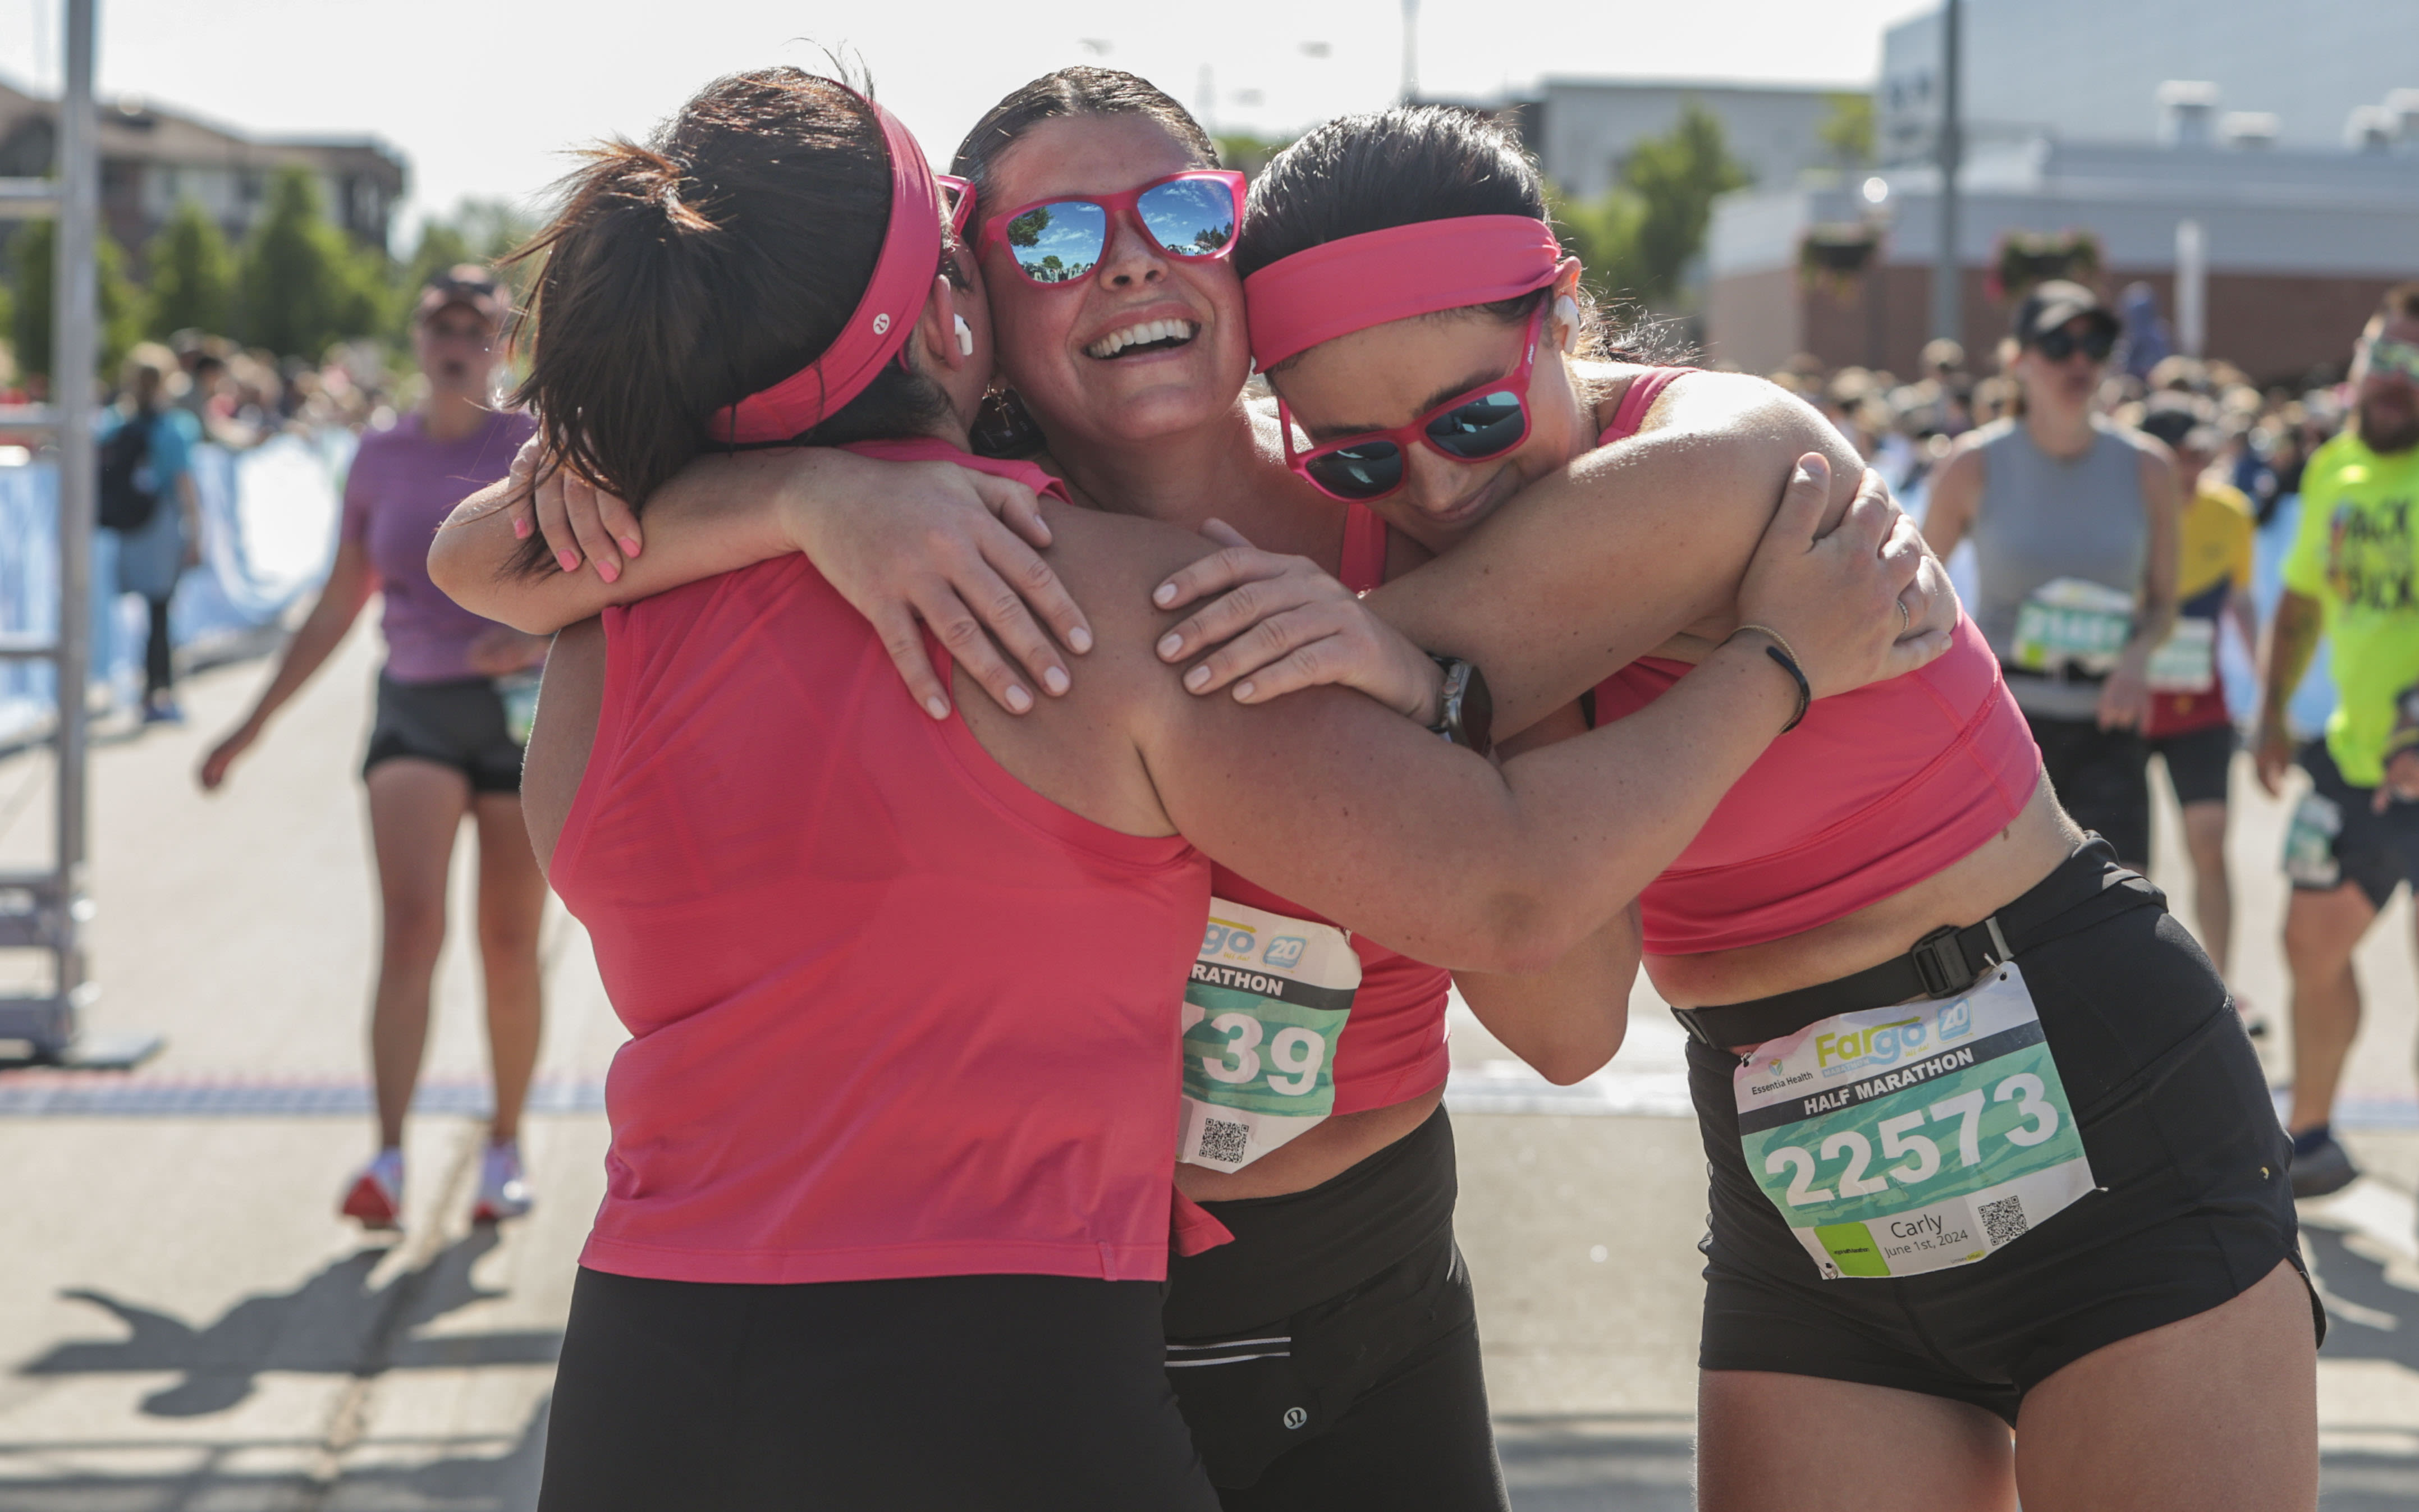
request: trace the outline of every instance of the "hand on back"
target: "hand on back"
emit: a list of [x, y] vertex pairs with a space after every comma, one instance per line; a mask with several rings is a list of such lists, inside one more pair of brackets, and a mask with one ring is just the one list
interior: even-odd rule
[[1830, 466], [1820, 453], [1800, 456], [1776, 513], [1749, 565], [1738, 594], [1738, 621], [1764, 626], [1786, 639], [1818, 699], [1916, 671], [1949, 649], [1955, 622], [1954, 599], [1913, 523], [1900, 511], [1876, 475], [1868, 470], [1855, 500], [1831, 532], [1816, 535], [1829, 493]]

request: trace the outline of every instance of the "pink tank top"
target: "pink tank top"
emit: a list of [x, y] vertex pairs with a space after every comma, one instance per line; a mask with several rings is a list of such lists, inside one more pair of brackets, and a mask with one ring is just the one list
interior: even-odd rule
[[[1699, 834], [1641, 897], [1645, 950], [1655, 955], [1687, 954], [1763, 944], [1814, 929], [1902, 891], [1976, 850], [2013, 819], [2035, 792], [2041, 760], [2027, 726], [2000, 678], [1996, 658], [1970, 619], [1961, 617], [1950, 651], [1914, 673], [1815, 702], [1799, 726], [1767, 750], [1725, 795]], [[1621, 670], [1594, 690], [1599, 725], [1643, 708], [1692, 670], [1688, 663], [1646, 656]], [[1599, 444], [1633, 436], [1658, 394], [1687, 369], [1656, 368], [1632, 380]], [[1374, 526], [1377, 570], [1382, 575], [1384, 526], [1374, 514], [1355, 506]], [[1348, 527], [1347, 566], [1355, 565]]]
[[[905, 695], [874, 633], [801, 556], [787, 556], [607, 612], [609, 666], [595, 746], [555, 856], [552, 883], [590, 932], [610, 1001], [631, 1034], [608, 1076], [608, 1188], [580, 1263], [617, 1274], [700, 1282], [787, 1283], [978, 1273], [1163, 1279], [1168, 1247], [1181, 1000], [1207, 912], [1209, 866], [1181, 838], [1137, 838], [1103, 828], [1044, 799], [1000, 768], [958, 718], [934, 722]], [[912, 443], [855, 448], [880, 456], [948, 459], [1049, 487], [1038, 470]]]

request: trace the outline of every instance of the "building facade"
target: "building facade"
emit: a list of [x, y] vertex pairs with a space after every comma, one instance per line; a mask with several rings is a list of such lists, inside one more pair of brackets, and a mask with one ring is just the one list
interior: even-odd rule
[[[246, 238], [267, 205], [269, 180], [282, 168], [300, 164], [317, 177], [322, 205], [330, 219], [364, 245], [386, 246], [394, 207], [407, 190], [408, 170], [400, 153], [372, 139], [269, 140], [135, 101], [124, 100], [99, 105], [103, 227], [136, 259], [183, 200], [197, 202], [233, 241]], [[0, 176], [44, 177], [53, 170], [56, 137], [56, 104], [0, 84]]]
[[1618, 184], [1625, 161], [1640, 141], [1671, 132], [1690, 102], [1704, 108], [1721, 121], [1729, 149], [1762, 186], [1793, 184], [1803, 171], [1830, 162], [1820, 130], [1840, 92], [1812, 86], [1777, 86], [1548, 77], [1534, 106], [1521, 114], [1524, 133], [1548, 177], [1569, 196], [1585, 201]]

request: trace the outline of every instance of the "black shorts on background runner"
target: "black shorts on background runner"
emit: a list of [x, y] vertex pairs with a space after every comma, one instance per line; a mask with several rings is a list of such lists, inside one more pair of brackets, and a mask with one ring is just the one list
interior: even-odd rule
[[2057, 800], [2080, 828], [2098, 832], [2113, 846], [2119, 861], [2145, 866], [2149, 861], [2150, 812], [2148, 764], [2149, 748], [2137, 733], [2128, 730], [2101, 730], [2093, 719], [2053, 718], [2026, 715]]
[[1197, 1257], [1174, 1258], [1165, 1310], [1168, 1374], [1225, 1512], [1508, 1512], [1486, 1396], [1471, 1281], [1451, 1232], [1456, 1177], [1450, 1120], [1441, 1107], [1414, 1132], [1320, 1185], [1297, 1194], [1203, 1204], [1236, 1238]]
[[2193, 731], [2152, 738], [2148, 748], [2164, 760], [2179, 806], [2227, 800], [2231, 763], [2238, 742], [2233, 726], [2222, 723]]
[[551, 1409], [538, 1512], [1216, 1512], [1217, 1505], [1161, 1365], [1160, 1284], [1035, 1275], [983, 1275], [793, 1285], [707, 1284], [631, 1278], [582, 1268], [577, 1278]]
[[[2096, 900], [2123, 909], [2072, 932], [2010, 941], [2078, 1120], [2097, 1189], [1978, 1262], [1909, 1276], [1822, 1278], [1809, 1254], [1749, 1172], [1738, 1135], [1733, 1055], [1690, 1040], [1687, 1058], [1712, 1183], [1701, 1368], [1798, 1374], [1918, 1392], [1980, 1405], [2013, 1424], [2026, 1393], [2062, 1367], [2109, 1344], [2220, 1306], [2266, 1278], [2281, 1261], [2301, 1270], [2288, 1139], [2275, 1119], [2262, 1070], [2215, 969], [2149, 883], [2117, 866], [2104, 842], [2092, 841], [2007, 910], [2048, 918]], [[2140, 907], [2108, 896], [2120, 886], [2142, 898]], [[2314, 1328], [2325, 1328], [2313, 1293]]]
[[2297, 890], [2331, 891], [2348, 882], [2358, 884], [2373, 908], [2383, 909], [2405, 880], [2419, 879], [2419, 803], [2393, 800], [2381, 815], [2373, 810], [2375, 788], [2354, 788], [2342, 775], [2322, 739], [2305, 744], [2295, 760], [2312, 780], [2312, 790], [2302, 798], [2288, 823], [2284, 868]]
[[429, 683], [402, 683], [381, 672], [377, 680], [374, 721], [362, 768], [364, 776], [381, 763], [400, 757], [424, 760], [461, 771], [475, 794], [518, 794], [524, 748], [511, 738], [501, 696], [491, 679], [475, 678]]

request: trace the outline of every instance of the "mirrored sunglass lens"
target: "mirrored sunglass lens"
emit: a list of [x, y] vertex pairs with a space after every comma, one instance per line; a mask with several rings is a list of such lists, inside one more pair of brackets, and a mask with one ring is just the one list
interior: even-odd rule
[[2411, 380], [2419, 381], [2419, 346], [2380, 337], [2372, 342], [2370, 351], [2372, 365], [2393, 372]]
[[1520, 398], [1507, 391], [1500, 391], [1469, 402], [1430, 422], [1425, 431], [1443, 450], [1462, 459], [1477, 459], [1494, 455], [1515, 445], [1521, 437], [1523, 419]]
[[1161, 246], [1171, 255], [1192, 257], [1213, 255], [1230, 244], [1236, 231], [1233, 194], [1226, 185], [1215, 179], [1180, 179], [1148, 189], [1136, 201], [1141, 219]]
[[1004, 228], [1003, 238], [1023, 271], [1036, 282], [1053, 284], [1083, 279], [1097, 266], [1104, 241], [1105, 215], [1101, 207], [1086, 201], [1064, 201], [1037, 207], [1011, 219]]
[[1313, 480], [1334, 494], [1349, 498], [1371, 498], [1390, 491], [1400, 483], [1403, 473], [1403, 461], [1400, 450], [1393, 441], [1381, 440], [1320, 454], [1303, 465]]

